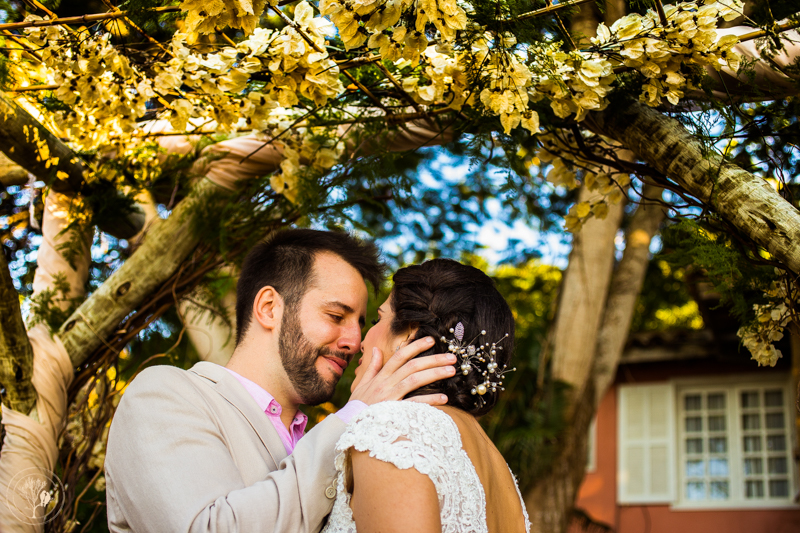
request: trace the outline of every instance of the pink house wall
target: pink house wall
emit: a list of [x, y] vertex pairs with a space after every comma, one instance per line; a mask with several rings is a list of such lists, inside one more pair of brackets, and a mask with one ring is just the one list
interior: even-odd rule
[[[617, 437], [617, 391], [615, 385], [605, 396], [598, 409], [596, 427], [595, 470], [587, 473], [579, 492], [577, 507], [585, 512], [595, 520], [610, 525], [618, 533], [800, 533], [800, 509], [758, 510], [671, 510], [668, 505], [630, 505], [620, 506], [616, 505]], [[627, 371], [624, 381], [655, 381], [667, 379], [662, 369], [652, 368], [635, 376]], [[675, 375], [694, 375], [706, 373], [696, 366], [691, 369], [680, 369]], [[571, 533], [579, 531], [573, 528]]]

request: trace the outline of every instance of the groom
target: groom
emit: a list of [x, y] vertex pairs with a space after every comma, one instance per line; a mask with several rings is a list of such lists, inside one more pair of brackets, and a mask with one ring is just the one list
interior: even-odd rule
[[[346, 366], [359, 351], [368, 297], [366, 281], [377, 287], [382, 277], [377, 248], [344, 234], [309, 230], [283, 230], [255, 247], [246, 257], [237, 288], [237, 346], [227, 367], [200, 361], [187, 372], [171, 365], [146, 368], [127, 388], [110, 427], [105, 465], [109, 530], [113, 532], [317, 532], [331, 509], [335, 493], [334, 446], [350, 419], [367, 405], [386, 400], [397, 400], [418, 387], [454, 374], [453, 355], [443, 354], [408, 361], [434, 344], [432, 339], [422, 339], [401, 349], [380, 369], [382, 357], [376, 357], [344, 408], [321, 422], [303, 437], [307, 417], [297, 409], [302, 404], [318, 404], [329, 400]], [[435, 395], [421, 398], [431, 404], [444, 404], [446, 397]]]

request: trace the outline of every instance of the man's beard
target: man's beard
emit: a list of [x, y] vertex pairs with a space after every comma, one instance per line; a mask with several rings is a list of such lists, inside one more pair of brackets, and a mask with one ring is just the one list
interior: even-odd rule
[[333, 355], [346, 361], [350, 358], [344, 353], [332, 353], [330, 349], [324, 346], [320, 347], [313, 346], [304, 334], [296, 312], [288, 311], [282, 319], [279, 337], [279, 352], [282, 364], [295, 390], [304, 405], [316, 405], [330, 401], [333, 396], [338, 379], [328, 382], [321, 376], [316, 367], [316, 361], [320, 356]]

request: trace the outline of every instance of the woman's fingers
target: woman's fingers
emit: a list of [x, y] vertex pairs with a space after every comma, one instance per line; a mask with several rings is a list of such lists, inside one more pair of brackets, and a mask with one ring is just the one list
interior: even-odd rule
[[407, 345], [400, 347], [385, 364], [383, 371], [389, 374], [392, 374], [402, 367], [409, 361], [421, 353], [431, 348], [434, 344], [433, 338], [428, 336], [417, 340]]
[[421, 403], [425, 403], [433, 406], [440, 405], [444, 405], [448, 402], [448, 397], [443, 394], [431, 394], [427, 395], [424, 395], [412, 397], [407, 399], [406, 401], [411, 401]]
[[377, 347], [373, 347], [372, 353], [372, 357], [369, 363], [369, 365], [365, 370], [365, 372], [362, 378], [362, 382], [369, 382], [379, 373], [382, 368], [383, 364], [383, 357], [381, 351]]
[[373, 347], [373, 357], [358, 386], [351, 395], [351, 400], [359, 400], [369, 405], [382, 401], [391, 400], [400, 400], [408, 393], [418, 388], [436, 381], [450, 377], [455, 374], [456, 355], [451, 353], [431, 355], [408, 361], [423, 351], [430, 348], [432, 341], [426, 342], [422, 339], [402, 348], [381, 368], [382, 355], [379, 349]]
[[[393, 371], [394, 383], [399, 383], [408, 379], [411, 379], [410, 385], [420, 382], [414, 389], [434, 381], [448, 377], [454, 373], [455, 369], [456, 355], [448, 352], [449, 353], [440, 353], [409, 360], [405, 359], [407, 354], [403, 354], [402, 357], [403, 364]], [[429, 374], [415, 377], [414, 376], [430, 369], [436, 369], [445, 370], [451, 374], [447, 375], [441, 374], [436, 378], [427, 382]], [[385, 366], [388, 372], [389, 363], [393, 361], [390, 359]], [[413, 346], [409, 344], [409, 349]]]
[[[398, 382], [394, 388], [396, 394], [401, 398], [411, 392], [434, 382], [451, 377], [455, 375], [456, 369], [451, 363], [446, 366], [437, 366], [423, 370], [419, 370], [412, 373]], [[419, 359], [434, 359], [440, 356], [446, 356], [451, 354], [438, 354]]]

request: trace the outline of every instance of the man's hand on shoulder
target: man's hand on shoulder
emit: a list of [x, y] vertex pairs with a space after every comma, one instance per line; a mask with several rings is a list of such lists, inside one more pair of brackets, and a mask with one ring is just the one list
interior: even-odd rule
[[[350, 400], [357, 400], [369, 405], [383, 401], [400, 400], [407, 394], [423, 386], [455, 375], [456, 355], [449, 353], [436, 354], [415, 359], [415, 357], [433, 346], [434, 340], [430, 337], [426, 337], [402, 347], [382, 366], [383, 356], [378, 348], [373, 348], [373, 357], [358, 387], [353, 391]], [[415, 397], [410, 400], [436, 405], [445, 405], [448, 397], [440, 393]]]

